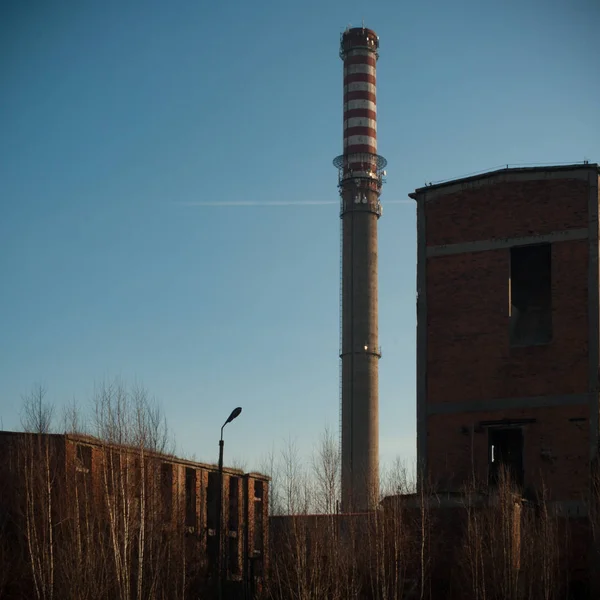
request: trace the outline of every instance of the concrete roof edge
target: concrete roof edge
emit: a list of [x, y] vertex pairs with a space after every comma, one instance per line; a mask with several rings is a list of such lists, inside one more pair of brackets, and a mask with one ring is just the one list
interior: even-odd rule
[[[111, 449], [118, 450], [130, 451], [134, 454], [144, 453], [149, 458], [160, 460], [193, 468], [200, 468], [209, 471], [218, 471], [218, 465], [213, 463], [201, 462], [180, 457], [175, 455], [157, 451], [146, 448], [142, 448], [132, 445], [111, 443], [87, 434], [69, 433], [57, 433], [39, 434], [35, 432], [12, 431], [0, 430], [0, 436], [27, 436], [44, 435], [50, 438], [59, 439], [61, 438], [67, 441]], [[237, 475], [269, 481], [272, 479], [268, 476], [254, 471], [246, 473], [241, 469], [233, 467], [229, 467], [225, 465], [223, 468], [224, 473], [232, 475]]]
[[417, 200], [420, 195], [429, 191], [439, 189], [444, 187], [461, 183], [475, 181], [502, 174], [522, 173], [527, 172], [562, 171], [594, 169], [600, 174], [600, 165], [597, 163], [583, 163], [572, 163], [556, 165], [546, 165], [514, 167], [509, 166], [454, 179], [445, 180], [421, 187], [408, 194], [411, 199]]
[[271, 481], [271, 477], [262, 473], [254, 471], [250, 471], [252, 472], [245, 473], [245, 476], [253, 478], [260, 479], [266, 481]]

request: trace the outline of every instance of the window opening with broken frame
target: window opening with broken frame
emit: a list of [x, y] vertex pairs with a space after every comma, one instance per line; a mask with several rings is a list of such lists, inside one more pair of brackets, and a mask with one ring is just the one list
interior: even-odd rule
[[90, 473], [92, 468], [92, 449], [89, 445], [77, 444], [76, 446], [77, 470], [86, 473]]
[[510, 323], [510, 343], [514, 346], [524, 346], [549, 343], [552, 338], [551, 244], [537, 244], [525, 246], [517, 246], [510, 249], [509, 305]]

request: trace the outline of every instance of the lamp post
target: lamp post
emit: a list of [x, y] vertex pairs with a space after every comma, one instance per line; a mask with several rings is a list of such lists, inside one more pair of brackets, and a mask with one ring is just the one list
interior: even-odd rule
[[218, 462], [219, 482], [218, 507], [217, 512], [217, 529], [216, 533], [217, 543], [217, 584], [218, 600], [222, 600], [223, 596], [224, 571], [223, 567], [222, 534], [222, 516], [223, 494], [223, 450], [224, 446], [223, 435], [223, 430], [225, 426], [239, 416], [242, 411], [242, 407], [237, 407], [231, 413], [221, 428], [221, 432], [219, 444], [219, 458]]

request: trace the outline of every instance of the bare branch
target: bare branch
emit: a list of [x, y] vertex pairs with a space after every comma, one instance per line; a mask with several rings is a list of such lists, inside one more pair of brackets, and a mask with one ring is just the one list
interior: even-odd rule
[[52, 429], [54, 410], [53, 405], [49, 404], [45, 401], [46, 391], [45, 387], [40, 384], [34, 386], [29, 394], [22, 397], [21, 423], [23, 428], [26, 432], [45, 434], [50, 433]]

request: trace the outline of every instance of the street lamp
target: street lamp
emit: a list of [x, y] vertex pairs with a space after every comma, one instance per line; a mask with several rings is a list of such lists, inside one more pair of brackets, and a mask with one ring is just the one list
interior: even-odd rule
[[217, 514], [217, 529], [216, 533], [217, 543], [217, 581], [218, 599], [222, 600], [224, 573], [222, 562], [222, 516], [223, 494], [223, 450], [224, 446], [223, 435], [223, 430], [225, 426], [239, 416], [242, 411], [242, 407], [237, 407], [231, 413], [221, 428], [221, 434], [219, 444], [219, 458], [218, 462], [219, 482], [218, 507]]

